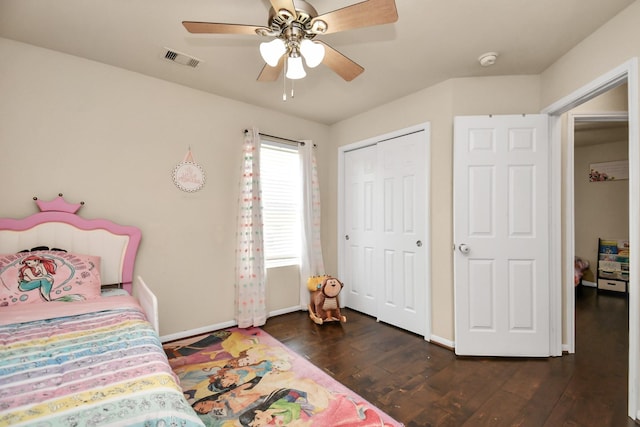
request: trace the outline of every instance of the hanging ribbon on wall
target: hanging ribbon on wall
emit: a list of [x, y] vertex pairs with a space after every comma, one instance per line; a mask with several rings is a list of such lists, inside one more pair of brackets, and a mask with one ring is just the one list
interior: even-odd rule
[[190, 146], [182, 162], [178, 163], [173, 170], [172, 175], [174, 184], [181, 190], [187, 192], [194, 192], [199, 190], [204, 186], [205, 180], [205, 173], [203, 168], [199, 164], [194, 161]]

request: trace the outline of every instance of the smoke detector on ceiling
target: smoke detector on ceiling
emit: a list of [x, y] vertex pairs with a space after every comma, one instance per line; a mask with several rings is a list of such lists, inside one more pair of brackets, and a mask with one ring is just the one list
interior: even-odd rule
[[488, 52], [481, 55], [478, 59], [478, 60], [481, 66], [486, 67], [494, 65], [497, 60], [498, 54], [495, 52]]

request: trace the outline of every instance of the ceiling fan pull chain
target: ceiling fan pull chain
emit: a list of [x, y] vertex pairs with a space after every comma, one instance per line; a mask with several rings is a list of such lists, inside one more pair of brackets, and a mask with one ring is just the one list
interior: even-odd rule
[[285, 70], [285, 71], [283, 74], [283, 92], [282, 99], [283, 97], [283, 102], [286, 102], [287, 98], [286, 91], [286, 69], [287, 65], [286, 64], [287, 61], [285, 59], [285, 66], [284, 64]]
[[291, 80], [291, 97], [293, 100], [294, 96], [294, 92], [295, 80]]

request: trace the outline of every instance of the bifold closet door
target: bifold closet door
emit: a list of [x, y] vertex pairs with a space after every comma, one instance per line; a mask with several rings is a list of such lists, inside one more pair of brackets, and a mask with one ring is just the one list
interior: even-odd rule
[[425, 132], [421, 131], [386, 140], [373, 145], [344, 153], [344, 222], [345, 226], [344, 247], [346, 275], [345, 280], [348, 306], [385, 322], [421, 335], [425, 334], [428, 309], [426, 296], [427, 288], [428, 243], [426, 206], [428, 190], [427, 183], [427, 142]]
[[343, 280], [347, 287], [342, 291], [347, 294], [345, 300], [350, 308], [372, 316], [377, 316], [377, 279], [376, 264], [377, 252], [376, 248], [378, 228], [377, 187], [376, 179], [377, 169], [377, 145], [373, 145], [344, 153], [344, 226], [345, 234], [343, 238], [345, 260], [344, 264], [345, 270]]

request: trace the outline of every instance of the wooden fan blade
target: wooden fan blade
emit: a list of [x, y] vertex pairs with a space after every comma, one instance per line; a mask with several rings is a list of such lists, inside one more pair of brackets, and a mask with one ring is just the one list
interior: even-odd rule
[[317, 41], [317, 43], [321, 43], [325, 48], [325, 55], [322, 63], [327, 66], [340, 76], [346, 81], [350, 81], [361, 74], [364, 70], [364, 68], [345, 56], [341, 53], [325, 43], [321, 41]]
[[332, 11], [314, 18], [311, 22], [311, 26], [313, 29], [313, 22], [319, 20], [324, 21], [327, 25], [327, 30], [322, 34], [329, 34], [347, 30], [396, 22], [398, 17], [395, 0], [367, 0], [356, 4]]
[[278, 63], [275, 67], [272, 67], [267, 64], [266, 63], [258, 76], [257, 81], [264, 82], [271, 82], [277, 80], [281, 73], [284, 67], [284, 62], [286, 55], [283, 55]]
[[271, 4], [277, 15], [280, 10], [284, 9], [290, 12], [293, 18], [296, 19], [297, 15], [296, 9], [293, 0], [270, 0]]
[[266, 28], [261, 26], [255, 26], [239, 24], [213, 23], [209, 22], [182, 21], [182, 24], [189, 32], [198, 34], [202, 33], [221, 34], [239, 34], [256, 35], [256, 30]]

